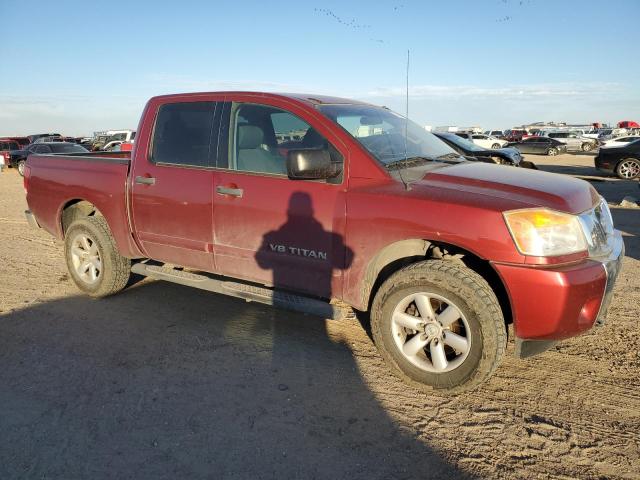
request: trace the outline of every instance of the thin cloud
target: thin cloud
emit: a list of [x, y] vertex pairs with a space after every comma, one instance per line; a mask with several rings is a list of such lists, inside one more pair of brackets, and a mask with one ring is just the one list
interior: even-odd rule
[[[496, 97], [507, 99], [519, 98], [568, 97], [581, 97], [597, 95], [607, 95], [612, 96], [625, 93], [626, 89], [623, 85], [616, 83], [560, 83], [556, 84], [543, 84], [485, 87], [469, 85], [417, 85], [409, 87], [409, 96], [417, 98], [475, 97], [479, 98]], [[406, 89], [402, 87], [384, 87], [368, 91], [364, 96], [374, 98], [389, 98], [406, 96]]]

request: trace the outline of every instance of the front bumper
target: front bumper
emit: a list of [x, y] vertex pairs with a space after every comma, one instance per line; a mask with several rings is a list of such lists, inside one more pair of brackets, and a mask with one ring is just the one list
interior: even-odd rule
[[594, 161], [594, 165], [596, 169], [609, 172], [613, 172], [615, 168], [615, 162], [613, 162], [604, 158], [603, 158], [598, 155], [598, 156], [595, 157]]
[[533, 355], [549, 348], [557, 341], [575, 336], [588, 330], [594, 326], [603, 324], [611, 301], [614, 285], [619, 273], [624, 255], [624, 245], [620, 232], [615, 230], [611, 243], [611, 253], [605, 258], [590, 258], [577, 264], [553, 268], [531, 268], [520, 266], [495, 264], [495, 267], [504, 282], [510, 298], [516, 339], [516, 353], [522, 357]]

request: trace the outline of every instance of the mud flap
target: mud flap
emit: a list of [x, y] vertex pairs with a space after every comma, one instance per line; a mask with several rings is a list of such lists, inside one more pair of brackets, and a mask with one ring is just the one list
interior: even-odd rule
[[546, 351], [559, 342], [552, 340], [526, 340], [515, 337], [515, 356], [522, 359], [537, 355]]

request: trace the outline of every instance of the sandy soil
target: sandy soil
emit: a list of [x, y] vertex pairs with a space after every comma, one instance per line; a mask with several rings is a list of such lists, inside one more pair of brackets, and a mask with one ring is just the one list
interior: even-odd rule
[[[417, 392], [390, 375], [358, 320], [339, 323], [272, 309], [171, 284], [145, 280], [109, 299], [94, 301], [79, 294], [66, 273], [61, 246], [45, 233], [29, 229], [21, 214], [26, 206], [20, 177], [12, 170], [0, 175], [0, 478], [392, 478], [640, 478], [640, 363], [638, 325], [640, 313], [640, 210], [613, 209], [618, 228], [625, 232], [627, 255], [606, 325], [528, 361], [516, 360], [511, 344], [506, 359], [490, 382], [472, 393], [456, 397], [440, 397]], [[589, 169], [593, 157], [568, 155], [551, 159], [531, 157], [545, 169], [586, 176], [611, 202], [639, 192], [637, 182], [620, 182]]]

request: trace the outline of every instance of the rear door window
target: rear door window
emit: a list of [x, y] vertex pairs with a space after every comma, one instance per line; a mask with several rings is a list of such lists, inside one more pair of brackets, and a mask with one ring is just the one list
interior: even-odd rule
[[173, 103], [162, 105], [158, 112], [154, 128], [151, 161], [157, 164], [167, 164], [200, 167], [212, 167], [216, 165], [217, 131], [214, 133], [214, 118], [217, 102], [186, 102], [184, 103]]

